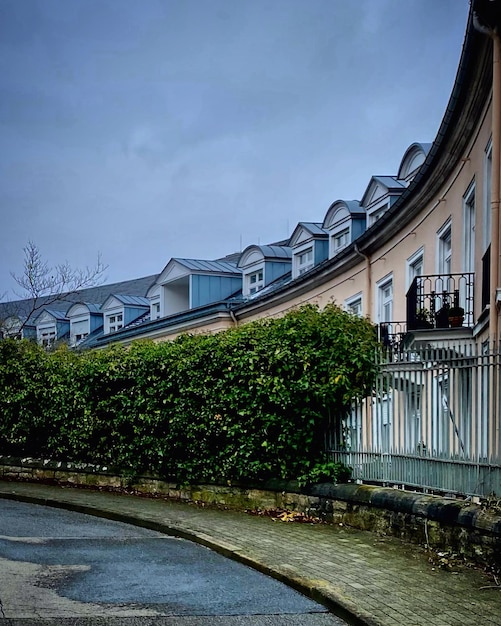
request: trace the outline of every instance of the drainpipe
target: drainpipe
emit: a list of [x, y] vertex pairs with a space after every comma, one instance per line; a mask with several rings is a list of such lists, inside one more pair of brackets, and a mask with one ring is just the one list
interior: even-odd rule
[[480, 22], [477, 14], [473, 12], [473, 24], [476, 30], [491, 37], [493, 44], [492, 117], [492, 167], [491, 190], [491, 250], [490, 273], [490, 298], [489, 329], [492, 340], [498, 344], [499, 338], [499, 323], [497, 307], [497, 293], [499, 285], [500, 267], [500, 207], [501, 185], [501, 41], [497, 30], [487, 27]]
[[490, 310], [490, 317], [489, 322], [493, 339], [499, 342], [499, 320], [497, 308], [497, 293], [499, 285], [500, 261], [500, 212], [501, 178], [501, 39], [497, 33], [493, 33], [493, 88], [492, 121], [492, 184], [491, 207], [492, 211], [491, 222], [492, 229], [491, 252]]
[[237, 327], [238, 323], [235, 315], [231, 307], [231, 303], [228, 308], [229, 308], [229, 310], [230, 316], [233, 322], [235, 327]]
[[359, 248], [357, 243], [355, 241], [354, 249], [357, 254], [365, 259], [366, 263], [366, 272], [365, 289], [366, 297], [363, 298], [364, 306], [364, 315], [371, 318], [372, 304], [372, 292], [371, 269], [371, 264], [369, 256], [361, 252]]

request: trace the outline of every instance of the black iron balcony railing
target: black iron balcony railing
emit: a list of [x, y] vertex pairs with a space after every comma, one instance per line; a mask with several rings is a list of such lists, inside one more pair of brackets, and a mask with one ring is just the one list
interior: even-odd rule
[[407, 293], [407, 330], [461, 327], [472, 327], [474, 320], [474, 273], [462, 273], [458, 274], [438, 274], [415, 277]]

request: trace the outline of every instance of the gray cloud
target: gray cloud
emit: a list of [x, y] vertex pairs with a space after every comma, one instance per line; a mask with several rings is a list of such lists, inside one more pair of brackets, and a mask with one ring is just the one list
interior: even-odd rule
[[321, 220], [332, 200], [361, 197], [372, 174], [393, 174], [408, 144], [433, 139], [446, 106], [460, 54], [468, 7], [468, 0], [361, 0], [356, 3], [339, 0], [236, 0], [150, 0], [144, 4], [128, 0], [3, 0], [0, 4], [0, 131], [3, 139], [0, 155], [0, 293], [14, 288], [9, 271], [21, 272], [23, 245], [32, 238], [52, 263], [67, 260], [75, 266], [92, 264], [99, 250], [108, 264], [110, 282], [158, 272], [172, 256], [216, 258], [258, 240], [265, 242], [287, 237], [299, 220]]

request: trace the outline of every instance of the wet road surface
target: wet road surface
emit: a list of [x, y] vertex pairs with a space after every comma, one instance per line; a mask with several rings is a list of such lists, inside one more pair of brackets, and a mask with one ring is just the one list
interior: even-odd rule
[[327, 612], [325, 608], [277, 581], [194, 543], [138, 527], [59, 509], [24, 503], [2, 500], [0, 507], [0, 619], [7, 618], [9, 625], [52, 624], [87, 626], [93, 624], [105, 626], [176, 625], [193, 626], [218, 624], [256, 626], [340, 626], [346, 623]]

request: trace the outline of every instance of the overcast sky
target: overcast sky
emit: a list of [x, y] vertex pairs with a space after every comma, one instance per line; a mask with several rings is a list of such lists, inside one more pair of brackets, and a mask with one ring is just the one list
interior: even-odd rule
[[406, 148], [415, 141], [428, 142], [434, 139], [452, 89], [467, 22], [468, 0], [83, 0], [0, 0], [0, 294], [17, 288], [9, 272], [22, 273], [23, 247], [32, 239], [50, 263], [67, 261], [76, 268], [94, 264], [99, 251], [108, 267], [106, 283], [159, 273], [171, 257], [215, 259], [255, 243], [266, 243], [289, 237], [298, 221], [322, 221], [330, 204], [337, 199], [361, 199], [372, 174], [395, 175]]

